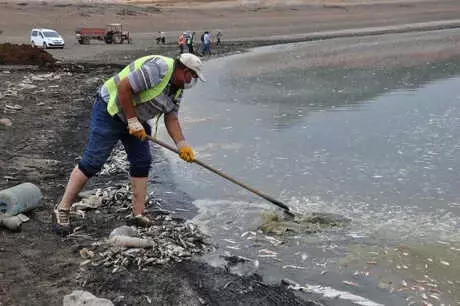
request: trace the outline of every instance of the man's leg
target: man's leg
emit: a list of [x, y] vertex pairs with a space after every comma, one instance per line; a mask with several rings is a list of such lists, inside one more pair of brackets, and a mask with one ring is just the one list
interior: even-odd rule
[[78, 194], [84, 187], [89, 179], [80, 169], [76, 166], [71, 173], [70, 177], [63, 196], [59, 205], [58, 204], [58, 209], [65, 210], [70, 210], [73, 203]]
[[[147, 188], [148, 175], [151, 165], [151, 158], [149, 142], [147, 141], [142, 141], [131, 135], [125, 135], [121, 140], [126, 150], [128, 159], [130, 163], [130, 168], [129, 172], [133, 195], [132, 200], [132, 210], [134, 218], [138, 216], [137, 225], [146, 226], [151, 222], [146, 217], [142, 218], [142, 214], [144, 213]], [[144, 127], [149, 135], [150, 133], [150, 127], [146, 123]]]
[[148, 178], [146, 177], [130, 177], [130, 180], [132, 188], [133, 195], [132, 200], [132, 208], [133, 216], [136, 216], [141, 215], [144, 213], [145, 205], [147, 190], [147, 184]]
[[89, 140], [79, 164], [73, 170], [61, 201], [54, 212], [56, 220], [55, 231], [65, 233], [70, 230], [70, 224], [69, 211], [77, 195], [84, 187], [89, 179], [100, 170], [110, 154], [114, 146], [120, 137], [122, 133], [127, 133], [126, 125], [122, 121], [115, 117], [111, 117], [106, 110], [107, 105], [97, 97], [91, 113]]

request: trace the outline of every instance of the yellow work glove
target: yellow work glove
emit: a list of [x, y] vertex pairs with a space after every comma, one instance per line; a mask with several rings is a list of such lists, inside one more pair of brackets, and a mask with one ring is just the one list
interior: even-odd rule
[[177, 144], [178, 151], [179, 149], [179, 154], [180, 158], [184, 160], [184, 161], [191, 162], [195, 159], [194, 153], [192, 149], [185, 140], [181, 141]]
[[128, 124], [129, 134], [134, 136], [142, 140], [146, 137], [146, 133], [144, 128], [140, 122], [139, 121], [137, 117], [133, 117], [128, 119]]

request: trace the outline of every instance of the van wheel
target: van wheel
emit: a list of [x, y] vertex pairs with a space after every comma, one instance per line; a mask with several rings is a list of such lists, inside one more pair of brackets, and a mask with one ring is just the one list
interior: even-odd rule
[[32, 47], [36, 47], [35, 43], [32, 41], [31, 44]]
[[42, 46], [44, 48], [42, 49], [47, 49], [47, 44], [44, 42]]

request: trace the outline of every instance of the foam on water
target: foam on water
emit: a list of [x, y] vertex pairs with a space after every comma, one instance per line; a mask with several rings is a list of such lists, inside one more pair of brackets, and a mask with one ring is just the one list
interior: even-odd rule
[[384, 239], [389, 243], [394, 242], [394, 243], [423, 240], [427, 242], [441, 240], [452, 242], [460, 242], [460, 217], [444, 209], [429, 212], [420, 210], [417, 206], [401, 206], [389, 204], [385, 204], [378, 206], [363, 202], [347, 202], [338, 200], [331, 202], [327, 202], [317, 198], [312, 199], [305, 197], [300, 199], [293, 197], [288, 201], [288, 205], [298, 211], [305, 212], [321, 212], [334, 213], [352, 219], [351, 227], [348, 235], [352, 235], [374, 239]]

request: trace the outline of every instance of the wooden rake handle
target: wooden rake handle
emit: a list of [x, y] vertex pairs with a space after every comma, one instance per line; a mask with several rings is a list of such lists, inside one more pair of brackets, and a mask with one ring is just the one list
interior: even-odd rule
[[[257, 195], [274, 204], [283, 209], [286, 214], [292, 217], [296, 216], [291, 212], [289, 207], [285, 204], [257, 190], [224, 173], [203, 162], [198, 159], [194, 159], [193, 162], [224, 178], [245, 189]], [[177, 154], [179, 154], [178, 150], [170, 145], [152, 137], [147, 134], [146, 139], [151, 141]]]

